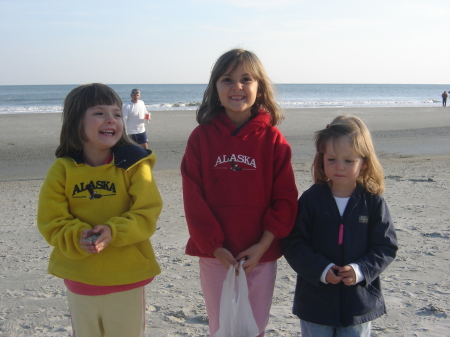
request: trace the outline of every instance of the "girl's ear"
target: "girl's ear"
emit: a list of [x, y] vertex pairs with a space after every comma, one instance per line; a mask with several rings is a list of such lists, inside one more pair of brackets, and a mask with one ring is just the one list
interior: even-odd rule
[[363, 162], [361, 167], [361, 171], [362, 171], [366, 170], [368, 166], [367, 163], [366, 159], [363, 159]]

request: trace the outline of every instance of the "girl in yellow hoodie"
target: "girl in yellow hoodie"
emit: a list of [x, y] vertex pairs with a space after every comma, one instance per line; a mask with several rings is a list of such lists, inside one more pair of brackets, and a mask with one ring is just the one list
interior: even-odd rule
[[53, 248], [50, 258], [48, 272], [63, 279], [68, 289], [68, 300], [74, 336], [143, 336], [145, 327], [145, 301], [144, 288], [160, 271], [149, 237], [155, 232], [157, 219], [162, 208], [162, 201], [151, 171], [156, 161], [155, 154], [134, 144], [125, 133], [122, 117], [122, 101], [115, 91], [103, 84], [94, 83], [80, 86], [72, 90], [64, 100], [63, 121], [59, 146], [56, 151], [56, 160], [50, 168], [40, 192], [37, 220], [39, 231]]

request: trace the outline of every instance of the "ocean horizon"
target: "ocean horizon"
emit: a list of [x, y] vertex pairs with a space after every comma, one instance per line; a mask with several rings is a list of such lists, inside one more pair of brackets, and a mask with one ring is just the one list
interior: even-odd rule
[[[276, 91], [276, 99], [281, 108], [286, 109], [302, 108], [351, 107], [441, 107], [441, 94], [445, 91], [450, 91], [450, 85], [438, 84], [274, 84]], [[0, 90], [0, 114], [45, 113], [61, 113], [63, 102], [66, 96], [76, 85], [1, 85]], [[133, 88], [138, 88], [141, 92], [141, 97], [149, 111], [196, 110], [202, 100], [206, 84], [108, 84], [117, 92], [124, 102], [130, 100], [130, 93]]]

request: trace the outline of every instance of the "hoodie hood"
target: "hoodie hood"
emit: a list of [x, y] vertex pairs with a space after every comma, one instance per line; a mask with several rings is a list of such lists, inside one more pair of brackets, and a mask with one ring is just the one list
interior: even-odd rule
[[255, 134], [262, 132], [266, 127], [270, 126], [271, 116], [267, 111], [263, 110], [259, 110], [257, 115], [240, 127], [236, 127], [226, 114], [225, 112], [221, 112], [218, 116], [211, 121], [211, 122], [221, 135], [225, 137], [236, 136], [244, 139], [250, 135]]

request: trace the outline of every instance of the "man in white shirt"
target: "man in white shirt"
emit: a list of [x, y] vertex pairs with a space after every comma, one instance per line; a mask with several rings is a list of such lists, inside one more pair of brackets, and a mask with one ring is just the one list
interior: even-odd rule
[[[144, 123], [145, 119], [151, 120], [144, 103], [140, 98], [140, 91], [137, 89], [133, 89], [131, 93], [131, 101], [124, 104], [123, 107], [123, 119], [126, 131], [130, 138], [144, 149], [148, 149], [148, 139], [145, 131], [145, 127]], [[148, 116], [146, 119], [146, 113]]]

